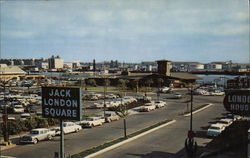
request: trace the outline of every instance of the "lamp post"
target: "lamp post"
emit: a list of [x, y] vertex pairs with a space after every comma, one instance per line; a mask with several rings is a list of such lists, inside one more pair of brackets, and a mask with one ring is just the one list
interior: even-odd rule
[[195, 157], [197, 149], [197, 144], [194, 139], [195, 134], [192, 127], [193, 123], [193, 113], [192, 115], [193, 111], [193, 87], [192, 85], [190, 89], [191, 101], [190, 99], [191, 104], [190, 119], [190, 130], [188, 132], [188, 137], [185, 142], [185, 148], [187, 153], [187, 157], [190, 158], [191, 158]]

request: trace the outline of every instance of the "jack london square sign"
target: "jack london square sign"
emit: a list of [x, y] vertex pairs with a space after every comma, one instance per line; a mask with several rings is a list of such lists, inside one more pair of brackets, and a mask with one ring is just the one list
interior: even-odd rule
[[42, 113], [43, 117], [52, 118], [54, 118], [66, 120], [81, 120], [82, 114], [82, 105], [81, 92], [80, 88], [64, 87], [42, 87]]
[[228, 92], [224, 99], [224, 106], [227, 111], [229, 111], [234, 114], [242, 115], [246, 116], [250, 116], [250, 90], [233, 90]]

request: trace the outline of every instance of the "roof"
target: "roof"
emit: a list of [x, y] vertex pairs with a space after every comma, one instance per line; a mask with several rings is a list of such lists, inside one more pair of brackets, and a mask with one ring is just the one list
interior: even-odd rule
[[172, 79], [170, 78], [179, 79], [190, 80], [194, 80], [201, 79], [201, 78], [197, 76], [190, 73], [180, 72], [171, 72], [171, 75], [170, 76], [166, 76], [162, 74], [155, 73], [151, 74], [153, 73], [131, 73], [128, 75], [121, 75], [117, 76], [118, 80], [119, 78], [124, 79], [139, 79], [156, 78], [160, 78], [158, 77], [164, 78], [168, 78]]
[[171, 72], [171, 76], [170, 77], [181, 79], [193, 80], [192, 79], [194, 80], [201, 79], [201, 78], [197, 76], [190, 73], [180, 72]]
[[24, 74], [22, 75], [26, 74], [26, 72], [22, 70], [22, 69], [17, 66], [8, 66], [6, 67], [0, 67], [0, 74], [4, 74], [9, 75], [14, 74], [12, 75], [17, 74]]

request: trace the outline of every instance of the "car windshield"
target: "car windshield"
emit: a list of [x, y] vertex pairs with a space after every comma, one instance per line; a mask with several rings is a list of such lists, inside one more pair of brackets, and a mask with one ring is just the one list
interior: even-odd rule
[[212, 127], [209, 128], [215, 130], [221, 130], [219, 129], [221, 128], [217, 127], [212, 126]]
[[217, 123], [224, 124], [229, 124], [229, 122], [224, 121], [220, 121]]
[[89, 121], [93, 121], [95, 119], [91, 118], [88, 118], [85, 120]]

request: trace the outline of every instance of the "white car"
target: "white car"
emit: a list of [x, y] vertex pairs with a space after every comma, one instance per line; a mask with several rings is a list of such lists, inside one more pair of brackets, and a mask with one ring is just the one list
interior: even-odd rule
[[105, 121], [103, 118], [97, 117], [90, 117], [86, 118], [86, 120], [81, 121], [78, 123], [84, 127], [90, 127], [90, 128], [95, 126], [99, 126], [103, 124]]
[[63, 124], [63, 128], [64, 134], [75, 132], [77, 132], [83, 129], [82, 128], [81, 126], [76, 124], [72, 122], [64, 122]]
[[166, 102], [162, 101], [154, 101], [154, 105], [155, 103], [156, 108], [160, 108], [166, 106]]
[[207, 136], [211, 136], [214, 137], [218, 135], [224, 130], [225, 130], [225, 126], [222, 124], [215, 123], [217, 124], [213, 124], [208, 128], [207, 132]]
[[225, 118], [227, 119], [222, 119], [217, 122], [217, 124], [221, 124], [225, 127], [229, 126], [233, 123], [233, 119]]
[[147, 103], [145, 104], [143, 105], [145, 106], [141, 106], [139, 110], [143, 112], [143, 111], [148, 112], [156, 109], [156, 106], [152, 103]]
[[45, 140], [51, 140], [54, 135], [55, 134], [48, 129], [46, 128], [36, 128], [38, 129], [34, 129], [29, 132], [31, 133], [27, 135], [22, 137], [20, 140], [20, 143], [32, 143], [36, 144], [40, 141]]
[[129, 103], [136, 102], [137, 102], [137, 99], [131, 96], [124, 96], [123, 99]]
[[119, 120], [120, 117], [116, 114], [114, 113], [106, 113], [104, 117], [105, 118], [105, 122], [109, 122], [117, 120]]
[[158, 90], [163, 93], [168, 91], [170, 88], [168, 87], [163, 87]]
[[116, 99], [117, 97], [117, 96], [113, 94], [110, 94], [106, 95], [106, 98], [109, 99]]
[[22, 105], [14, 105], [13, 109], [13, 113], [24, 113], [24, 109]]
[[49, 130], [55, 133], [55, 137], [56, 136], [60, 135], [61, 131], [60, 133], [60, 127], [56, 127], [52, 128]]
[[20, 115], [20, 119], [22, 120], [26, 120], [26, 119], [31, 117], [32, 116], [28, 113], [24, 113]]

